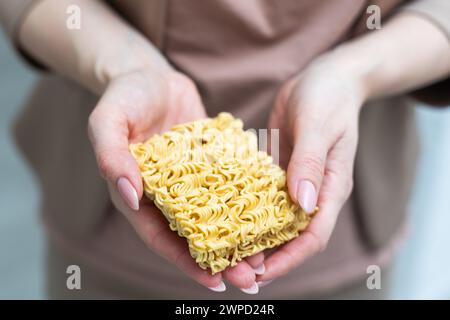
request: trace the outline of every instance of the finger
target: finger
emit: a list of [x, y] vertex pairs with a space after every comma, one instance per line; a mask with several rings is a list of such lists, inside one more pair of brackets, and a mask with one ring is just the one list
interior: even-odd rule
[[213, 275], [209, 272], [200, 268], [190, 254], [187, 243], [185, 240], [169, 229], [167, 221], [161, 213], [152, 205], [143, 205], [137, 214], [125, 214], [140, 237], [152, 250], [156, 252], [164, 258], [173, 263], [181, 270], [200, 284], [214, 291], [220, 292], [225, 291], [226, 287], [222, 280], [222, 275], [219, 273]]
[[320, 211], [314, 217], [306, 230], [298, 237], [279, 248], [271, 255], [265, 259], [266, 272], [262, 275], [257, 277], [257, 281], [269, 281], [285, 274], [295, 267], [301, 264], [308, 258], [324, 250], [330, 238], [336, 222], [339, 213], [346, 200], [350, 194], [352, 187], [352, 173], [355, 151], [356, 153], [356, 133], [352, 133], [339, 140], [329, 153], [319, 201]]
[[308, 258], [318, 253], [324, 249], [327, 243], [335, 224], [337, 213], [340, 209], [336, 204], [331, 203], [322, 205], [320, 211], [312, 220], [308, 228], [297, 237], [275, 250], [274, 253], [264, 260], [266, 269], [264, 274], [257, 277], [257, 282], [262, 282], [270, 281], [287, 273], [295, 267], [303, 263]]
[[264, 254], [265, 253], [261, 252], [254, 255], [245, 258], [245, 260], [251, 267], [254, 271], [256, 275], [261, 275], [265, 272], [264, 259]]
[[126, 116], [105, 111], [107, 108], [102, 105], [102, 100], [89, 117], [88, 132], [96, 157], [100, 173], [107, 180], [113, 184], [129, 207], [134, 210], [139, 210], [139, 200], [142, 196], [143, 190], [141, 177], [137, 163], [129, 151], [128, 144], [128, 122]]
[[255, 294], [259, 292], [259, 288], [255, 280], [256, 279], [254, 270], [252, 268], [246, 261], [240, 261], [237, 265], [233, 267], [229, 267], [222, 272], [225, 279], [238, 288], [243, 292], [249, 294]]
[[325, 167], [325, 163], [330, 143], [327, 142], [320, 133], [310, 130], [306, 128], [300, 128], [294, 139], [294, 148], [289, 163], [287, 173], [288, 187], [291, 197], [295, 201], [308, 213], [314, 212], [317, 204], [318, 196], [322, 183]]

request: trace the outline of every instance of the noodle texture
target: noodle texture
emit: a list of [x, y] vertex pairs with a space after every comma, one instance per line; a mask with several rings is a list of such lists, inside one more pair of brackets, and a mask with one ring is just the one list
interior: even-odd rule
[[178, 125], [160, 135], [155, 135], [145, 142], [130, 145], [131, 152], [137, 161], [142, 175], [145, 193], [162, 212], [168, 221], [171, 229], [187, 239], [190, 254], [202, 269], [210, 268], [213, 274], [235, 265], [245, 257], [253, 255], [265, 249], [272, 248], [292, 239], [305, 229], [312, 218], [290, 199], [287, 190], [285, 173], [266, 152], [259, 151], [256, 134], [252, 131], [244, 131], [242, 121], [227, 113], [221, 113], [216, 117]]

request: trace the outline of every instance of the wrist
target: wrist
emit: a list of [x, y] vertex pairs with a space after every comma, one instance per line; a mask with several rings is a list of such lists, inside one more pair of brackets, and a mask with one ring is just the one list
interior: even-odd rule
[[106, 48], [95, 60], [93, 69], [95, 78], [101, 93], [110, 82], [119, 77], [130, 73], [145, 69], [156, 73], [165, 74], [174, 71], [173, 68], [159, 51], [148, 41], [138, 35], [132, 34], [127, 36], [127, 42], [113, 48]]
[[351, 44], [344, 44], [331, 51], [323, 56], [325, 59], [329, 60], [332, 70], [335, 75], [353, 86], [354, 90], [359, 96], [362, 104], [376, 95], [376, 70], [381, 67], [377, 59], [374, 59], [365, 53], [359, 48]]

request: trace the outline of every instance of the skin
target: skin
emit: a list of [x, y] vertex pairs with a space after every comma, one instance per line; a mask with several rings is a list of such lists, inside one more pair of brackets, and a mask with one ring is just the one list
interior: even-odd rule
[[[108, 184], [113, 203], [125, 216], [148, 247], [175, 264], [190, 277], [206, 287], [217, 287], [223, 279], [241, 289], [255, 287], [255, 281], [265, 283], [283, 275], [326, 247], [340, 210], [352, 189], [353, 166], [357, 142], [358, 115], [363, 103], [371, 99], [402, 93], [448, 76], [450, 72], [450, 48], [448, 40], [438, 27], [423, 17], [405, 13], [396, 15], [380, 30], [369, 33], [320, 56], [283, 85], [276, 100], [268, 127], [280, 129], [280, 160], [287, 165], [288, 188], [292, 198], [300, 203], [305, 196], [299, 188], [300, 181], [309, 181], [313, 188], [308, 197], [311, 204], [320, 206], [320, 210], [304, 234], [276, 249], [267, 257], [260, 253], [214, 276], [198, 267], [188, 253], [186, 242], [168, 229], [167, 223], [154, 206], [143, 198], [143, 186], [137, 166], [128, 149], [128, 144], [144, 140], [156, 132], [164, 131], [174, 124], [194, 120], [205, 116], [204, 106], [193, 81], [173, 68], [151, 43], [134, 30], [100, 2], [92, 0], [44, 0], [34, 7], [23, 20], [19, 35], [21, 46], [36, 59], [53, 70], [73, 79], [101, 96], [88, 121], [88, 130], [101, 172]], [[83, 10], [83, 29], [97, 32], [73, 32], [61, 26], [65, 25], [65, 9], [70, 4], [77, 4]], [[140, 204], [124, 198], [118, 188], [118, 181], [122, 178], [135, 194]], [[257, 275], [253, 269], [265, 265], [265, 274]]]
[[[166, 220], [156, 207], [142, 195], [143, 188], [137, 163], [128, 151], [128, 144], [144, 140], [154, 134], [166, 131], [174, 124], [197, 120], [206, 116], [200, 97], [194, 84], [188, 77], [172, 70], [160, 74], [148, 69], [140, 69], [115, 78], [109, 84], [89, 119], [88, 128], [89, 136], [96, 154], [100, 172], [107, 181], [112, 200], [118, 210], [123, 213], [147, 246], [177, 266], [188, 275], [201, 284], [207, 287], [217, 287], [222, 278], [248, 289], [255, 281], [255, 273], [252, 268], [262, 264], [263, 254], [256, 255], [223, 272], [213, 276], [208, 272], [200, 268], [190, 256], [186, 241], [170, 230]], [[116, 181], [122, 177], [126, 177], [136, 189], [141, 201], [138, 210], [133, 210], [122, 198], [116, 186]], [[157, 86], [148, 86], [153, 83]]]
[[[298, 194], [298, 182], [304, 180], [312, 182], [317, 193], [316, 203], [321, 208], [306, 230], [297, 238], [280, 247], [265, 260], [265, 273], [257, 277], [257, 281], [271, 281], [287, 273], [326, 248], [340, 211], [353, 189], [353, 169], [358, 139], [358, 117], [363, 104], [371, 99], [397, 94], [410, 90], [430, 81], [448, 76], [450, 72], [450, 46], [448, 40], [432, 23], [418, 16], [407, 14], [400, 14], [392, 19], [382, 30], [344, 44], [314, 60], [308, 67], [286, 83], [280, 90], [270, 118], [269, 127], [280, 128], [280, 158], [287, 166], [288, 189], [292, 198], [301, 203]], [[405, 37], [405, 30], [415, 30], [415, 37]]]

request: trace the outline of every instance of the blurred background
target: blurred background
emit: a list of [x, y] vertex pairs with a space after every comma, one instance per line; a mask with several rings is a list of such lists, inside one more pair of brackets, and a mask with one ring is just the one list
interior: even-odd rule
[[[39, 196], [35, 179], [18, 153], [11, 138], [10, 128], [14, 119], [36, 78], [17, 58], [1, 32], [0, 34], [0, 299], [45, 299], [43, 272], [44, 251], [44, 238], [39, 219]], [[411, 233], [395, 263], [393, 288], [391, 298], [398, 299], [450, 299], [450, 253], [448, 248], [450, 238], [450, 109], [438, 110], [418, 106], [417, 110], [422, 150], [413, 196], [410, 205], [410, 221]]]

